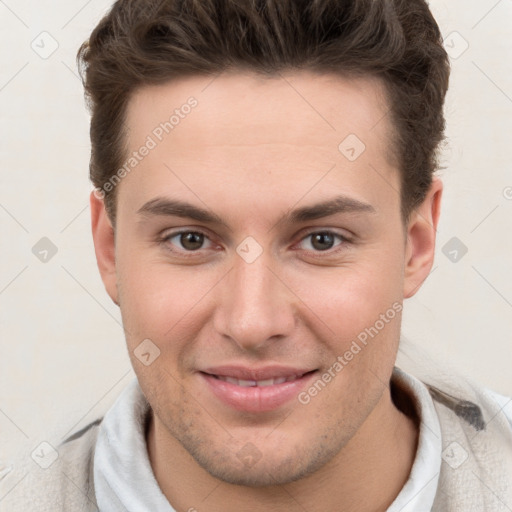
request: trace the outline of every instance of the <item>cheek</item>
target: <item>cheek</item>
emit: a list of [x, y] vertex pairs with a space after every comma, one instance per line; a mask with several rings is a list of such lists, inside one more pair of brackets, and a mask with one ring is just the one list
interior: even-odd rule
[[356, 338], [359, 333], [379, 320], [381, 314], [385, 314], [389, 309], [394, 311], [392, 306], [402, 302], [403, 270], [399, 256], [386, 258], [382, 250], [373, 258], [366, 256], [358, 262], [338, 268], [329, 269], [325, 272], [313, 271], [309, 274], [297, 274], [288, 278], [294, 280], [296, 293], [310, 310], [317, 323], [323, 323], [331, 332], [341, 336], [344, 340]]
[[173, 339], [172, 346], [178, 346], [180, 334], [185, 330], [193, 334], [200, 325], [202, 314], [201, 302], [219, 279], [217, 273], [196, 267], [174, 267], [154, 257], [148, 258], [133, 251], [118, 260], [118, 280], [121, 309], [129, 346], [140, 342], [140, 339], [148, 338], [154, 340], [158, 345], [163, 347], [166, 340]]

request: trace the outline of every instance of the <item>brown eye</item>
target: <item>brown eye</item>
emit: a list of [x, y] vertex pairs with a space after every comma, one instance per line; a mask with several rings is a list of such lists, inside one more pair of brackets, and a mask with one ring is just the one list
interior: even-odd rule
[[179, 235], [181, 244], [185, 249], [193, 251], [194, 250], [200, 249], [204, 242], [204, 235], [200, 233], [192, 232], [186, 232]]
[[335, 237], [330, 233], [317, 233], [312, 235], [312, 246], [317, 250], [322, 251], [331, 249], [333, 246]]
[[348, 241], [344, 236], [332, 231], [317, 231], [309, 234], [301, 240], [302, 248], [310, 252], [326, 252], [332, 249], [335, 251], [338, 249], [342, 249]]
[[164, 236], [160, 241], [166, 245], [166, 247], [175, 252], [195, 252], [201, 249], [210, 248], [205, 246], [205, 241], [211, 245], [209, 238], [204, 233], [193, 231], [180, 231]]

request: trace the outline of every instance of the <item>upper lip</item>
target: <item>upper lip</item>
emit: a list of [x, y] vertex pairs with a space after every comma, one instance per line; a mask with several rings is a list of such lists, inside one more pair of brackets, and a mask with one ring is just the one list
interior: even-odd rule
[[211, 367], [201, 371], [212, 375], [228, 377], [244, 380], [251, 380], [258, 381], [276, 378], [286, 378], [294, 376], [301, 376], [306, 373], [313, 371], [315, 369], [298, 367], [275, 366], [277, 365], [256, 368], [252, 368], [241, 366], [226, 365], [222, 366]]

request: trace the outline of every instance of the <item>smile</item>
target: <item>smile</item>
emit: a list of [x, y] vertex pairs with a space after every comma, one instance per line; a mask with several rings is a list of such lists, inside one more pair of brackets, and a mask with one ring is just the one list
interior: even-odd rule
[[305, 388], [317, 372], [317, 370], [302, 370], [278, 369], [250, 370], [230, 367], [224, 370], [217, 370], [219, 373], [198, 372], [207, 390], [211, 394], [213, 399], [230, 408], [239, 411], [258, 413], [266, 412], [278, 409], [296, 398], [301, 391]]

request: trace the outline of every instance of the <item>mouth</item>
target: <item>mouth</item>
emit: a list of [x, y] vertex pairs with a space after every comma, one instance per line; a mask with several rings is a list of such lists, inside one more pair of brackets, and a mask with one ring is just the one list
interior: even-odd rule
[[218, 401], [232, 409], [246, 412], [259, 413], [271, 411], [283, 406], [296, 398], [318, 372], [318, 370], [306, 370], [279, 368], [270, 368], [259, 370], [250, 370], [237, 367], [225, 367], [198, 372], [208, 390]]

